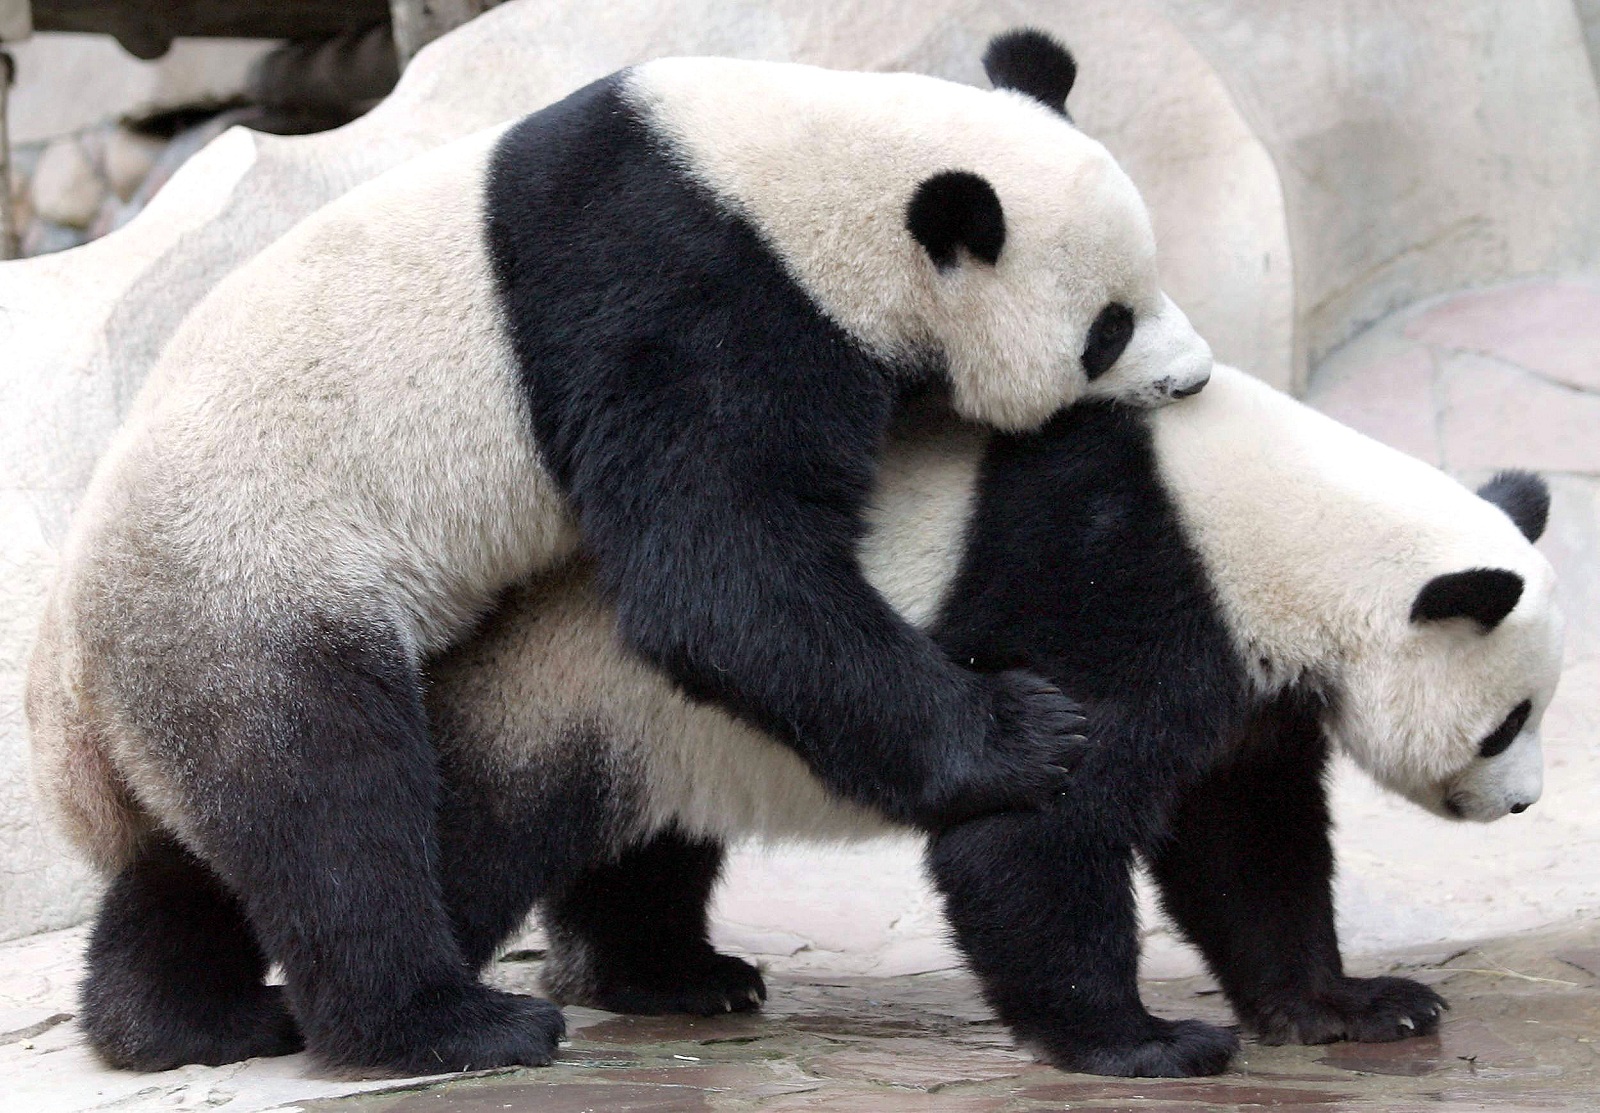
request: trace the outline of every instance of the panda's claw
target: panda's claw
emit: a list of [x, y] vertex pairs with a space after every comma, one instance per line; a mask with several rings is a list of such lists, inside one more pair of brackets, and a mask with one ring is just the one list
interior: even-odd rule
[[1287, 995], [1273, 1002], [1259, 1002], [1246, 1009], [1252, 1027], [1266, 1044], [1300, 1043], [1317, 1044], [1343, 1040], [1358, 1042], [1385, 1042], [1429, 1035], [1437, 1031], [1442, 1013], [1449, 1005], [1434, 989], [1409, 979], [1394, 977], [1364, 978], [1341, 977], [1331, 985], [1302, 995]]

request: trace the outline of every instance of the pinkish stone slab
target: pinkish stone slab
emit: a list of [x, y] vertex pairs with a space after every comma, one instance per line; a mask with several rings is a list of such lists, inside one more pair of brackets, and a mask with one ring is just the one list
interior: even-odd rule
[[1447, 356], [1441, 381], [1444, 462], [1454, 472], [1512, 467], [1590, 475], [1600, 474], [1600, 395], [1590, 395], [1552, 384], [1492, 359], [1470, 354]]
[[1321, 369], [1306, 399], [1318, 410], [1364, 434], [1437, 466], [1441, 459], [1434, 413], [1433, 376], [1433, 355], [1424, 347], [1385, 337], [1386, 343], [1368, 343], [1341, 358], [1336, 357]]
[[1413, 339], [1442, 348], [1488, 354], [1585, 390], [1600, 391], [1600, 286], [1570, 281], [1540, 281], [1463, 294], [1435, 307], [1412, 321], [1404, 332]]
[[854, 1047], [814, 1057], [803, 1064], [808, 1073], [830, 1078], [874, 1082], [929, 1091], [958, 1083], [1014, 1078], [1026, 1074], [1043, 1074], [1056, 1078], [1057, 1072], [1038, 1064], [1026, 1054], [960, 1046], [949, 1041], [926, 1039], [899, 1039], [861, 1042]]

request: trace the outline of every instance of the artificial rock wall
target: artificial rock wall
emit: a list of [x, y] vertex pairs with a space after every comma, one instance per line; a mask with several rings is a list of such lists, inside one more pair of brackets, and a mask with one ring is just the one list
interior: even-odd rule
[[1307, 366], [1387, 310], [1441, 290], [1531, 273], [1588, 269], [1600, 264], [1600, 113], [1591, 54], [1600, 0], [1448, 0], [1399, 6], [1382, 0], [938, 0], [912, 6], [883, 0], [778, 0], [760, 7], [737, 0], [513, 0], [423, 50], [385, 103], [341, 130], [293, 139], [230, 130], [185, 164], [140, 215], [119, 231], [75, 250], [0, 265], [0, 939], [67, 924], [85, 915], [95, 886], [47, 831], [29, 801], [21, 670], [57, 548], [95, 460], [177, 320], [213, 283], [317, 206], [410, 156], [482, 126], [528, 112], [593, 78], [632, 62], [665, 54], [726, 54], [868, 69], [911, 69], [982, 84], [979, 55], [991, 34], [1024, 23], [1046, 28], [1074, 47], [1081, 64], [1073, 114], [1120, 158], [1151, 203], [1160, 240], [1165, 285], [1223, 357], [1288, 390], [1303, 387]]

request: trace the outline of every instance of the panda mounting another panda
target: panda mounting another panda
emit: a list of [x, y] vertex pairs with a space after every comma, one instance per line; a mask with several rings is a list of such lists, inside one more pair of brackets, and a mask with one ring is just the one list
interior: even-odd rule
[[[1042, 34], [997, 39], [986, 58], [993, 92], [910, 74], [861, 74], [711, 58], [652, 61], [606, 78], [527, 118], [428, 154], [335, 200], [217, 285], [175, 332], [92, 479], [67, 540], [28, 673], [28, 711], [39, 783], [72, 837], [114, 881], [101, 910], [82, 1015], [93, 1042], [112, 1062], [149, 1068], [309, 1049], [331, 1066], [411, 1072], [549, 1061], [563, 1027], [555, 1007], [479, 983], [438, 862], [439, 759], [423, 701], [424, 662], [464, 641], [506, 589], [589, 552], [624, 643], [685, 690], [778, 738], [837, 796], [923, 830], [1044, 805], [1069, 787], [1085, 742], [1077, 706], [1036, 672], [962, 668], [870, 586], [856, 556], [885, 430], [904, 395], [934, 385], [966, 419], [1023, 432], [1083, 398], [1154, 408], [1202, 388], [1211, 352], [1158, 286], [1149, 215], [1122, 169], [1065, 117], [1072, 59]], [[276, 962], [286, 984], [262, 984]]]
[[[1345, 976], [1335, 928], [1325, 766], [1337, 747], [1382, 784], [1438, 815], [1487, 822], [1533, 805], [1543, 787], [1539, 727], [1561, 671], [1562, 633], [1551, 567], [1532, 545], [1544, 528], [1549, 493], [1536, 475], [1504, 472], [1475, 495], [1436, 469], [1359, 435], [1234, 369], [1219, 366], [1202, 396], [1156, 412], [1085, 402], [1033, 433], [992, 436], [935, 412], [909, 415], [889, 446], [861, 555], [873, 583], [952, 657], [982, 669], [1029, 668], [1084, 702], [1090, 744], [1071, 785], [1047, 808], [973, 820], [931, 836], [926, 856], [958, 945], [995, 1010], [1021, 1044], [1060, 1068], [1116, 1075], [1186, 1076], [1222, 1071], [1238, 1046], [1234, 1033], [1198, 1021], [1155, 1018], [1140, 1003], [1133, 855], [1148, 863], [1168, 916], [1201, 952], [1243, 1025], [1267, 1042], [1388, 1041], [1435, 1031], [1444, 1000], [1408, 978]], [[550, 941], [543, 986], [556, 1001], [618, 1011], [712, 1013], [757, 1007], [766, 992], [758, 970], [709, 946], [706, 908], [728, 842], [744, 838], [838, 842], [893, 830], [883, 814], [839, 798], [787, 748], [718, 709], [691, 699], [624, 645], [591, 563], [582, 560], [518, 590], [478, 635], [431, 666], [427, 709], [443, 762], [439, 873], [467, 961], [481, 970], [536, 908]]]

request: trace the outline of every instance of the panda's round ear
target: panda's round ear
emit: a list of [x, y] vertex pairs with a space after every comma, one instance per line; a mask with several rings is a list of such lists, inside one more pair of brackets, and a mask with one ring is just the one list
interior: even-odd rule
[[982, 60], [986, 73], [994, 87], [1023, 93], [1063, 116], [1068, 116], [1065, 103], [1076, 79], [1076, 61], [1067, 49], [1048, 34], [1034, 28], [1021, 28], [996, 36], [988, 45]]
[[1431, 622], [1459, 618], [1472, 619], [1484, 633], [1494, 629], [1514, 609], [1524, 589], [1524, 579], [1510, 570], [1478, 568], [1436, 576], [1423, 587], [1414, 601], [1410, 616], [1412, 622]]
[[942, 271], [959, 263], [958, 249], [963, 247], [975, 258], [993, 266], [998, 260], [1006, 236], [1004, 216], [998, 195], [986, 179], [972, 172], [953, 170], [933, 175], [918, 186], [907, 208], [906, 227]]
[[1502, 509], [1530, 542], [1536, 542], [1542, 535], [1546, 527], [1550, 503], [1549, 489], [1543, 478], [1534, 473], [1521, 470], [1506, 470], [1498, 473], [1476, 491], [1480, 497]]

